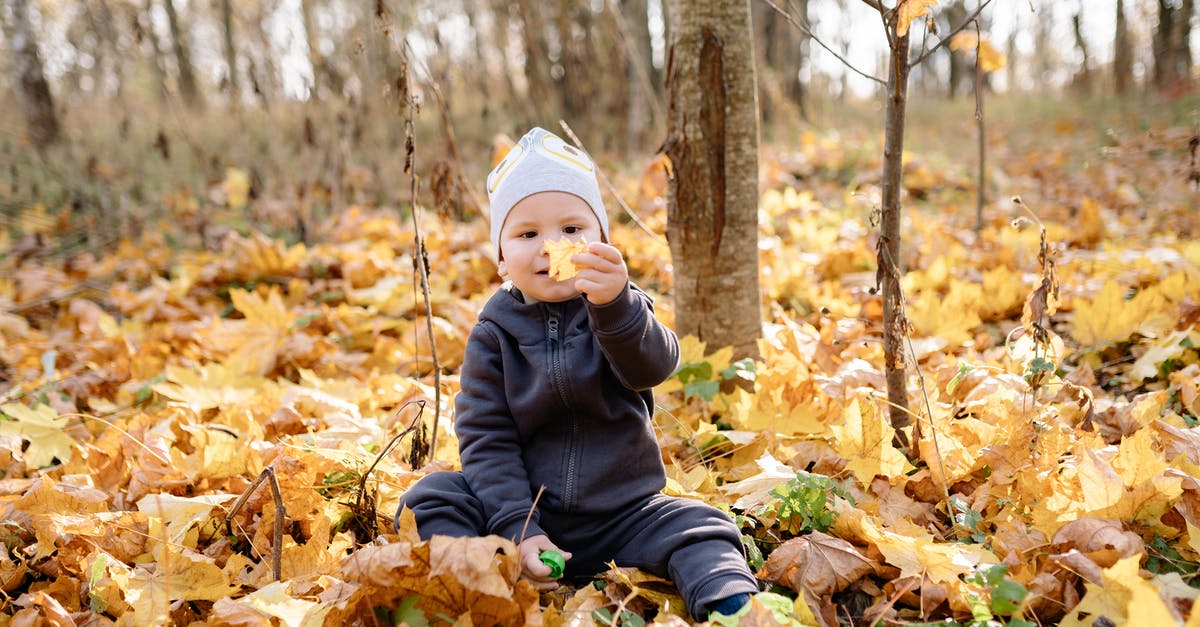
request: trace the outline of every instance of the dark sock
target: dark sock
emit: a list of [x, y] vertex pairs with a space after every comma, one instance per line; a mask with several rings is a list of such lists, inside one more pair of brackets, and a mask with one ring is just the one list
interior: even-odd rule
[[734, 614], [749, 602], [751, 596], [746, 593], [738, 593], [709, 604], [708, 607], [710, 612], [717, 612], [728, 616]]

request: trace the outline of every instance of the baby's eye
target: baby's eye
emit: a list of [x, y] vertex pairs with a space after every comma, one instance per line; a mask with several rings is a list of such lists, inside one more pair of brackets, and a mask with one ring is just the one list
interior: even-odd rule
[[537, 233], [533, 231], [526, 231], [518, 234], [518, 238], [529, 239], [536, 237]]
[[564, 233], [569, 234], [574, 234], [582, 231], [582, 227], [576, 226], [568, 226], [563, 229]]

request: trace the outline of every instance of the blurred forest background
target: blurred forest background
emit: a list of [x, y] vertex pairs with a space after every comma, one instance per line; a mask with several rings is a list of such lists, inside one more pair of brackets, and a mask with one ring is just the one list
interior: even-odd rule
[[[635, 170], [650, 162], [667, 133], [664, 73], [670, 21], [660, 0], [469, 0], [348, 2], [333, 0], [3, 0], [0, 94], [0, 208], [6, 216], [31, 202], [93, 215], [97, 231], [118, 234], [179, 193], [198, 195], [200, 204], [230, 166], [249, 173], [251, 197], [277, 200], [273, 220], [303, 232], [329, 208], [348, 202], [403, 205], [411, 192], [404, 170], [408, 89], [415, 91], [415, 164], [426, 204], [460, 217], [476, 215], [496, 133], [516, 136], [535, 123], [560, 133], [559, 119], [570, 123], [583, 145], [613, 168]], [[1004, 0], [989, 5], [965, 31], [978, 33], [1002, 65], [982, 75], [982, 92], [998, 104], [987, 112], [994, 129], [1023, 126], [1037, 138], [1040, 115], [1063, 111], [1092, 121], [1090, 133], [1103, 133], [1107, 114], [1143, 127], [1153, 119], [1191, 124], [1194, 0]], [[750, 3], [762, 147], [785, 150], [796, 145], [801, 132], [853, 129], [882, 135], [882, 84], [864, 77], [886, 78], [886, 42], [877, 12], [857, 0], [757, 0]], [[912, 149], [934, 144], [952, 158], [974, 159], [976, 69], [971, 54], [944, 46], [911, 72]], [[977, 5], [958, 0], [938, 3], [921, 39], [912, 43], [915, 57], [970, 17]]]

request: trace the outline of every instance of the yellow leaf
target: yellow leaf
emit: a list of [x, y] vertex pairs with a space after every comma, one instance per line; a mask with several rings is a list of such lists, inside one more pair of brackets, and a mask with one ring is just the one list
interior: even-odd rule
[[951, 39], [950, 48], [955, 51], [978, 52], [980, 69], [984, 72], [990, 72], [1003, 68], [1006, 64], [1006, 56], [1000, 52], [986, 39], [980, 40], [975, 34], [964, 31], [960, 31]]
[[937, 542], [922, 528], [910, 524], [894, 531], [883, 528], [859, 509], [846, 505], [837, 507], [838, 517], [831, 534], [849, 541], [859, 540], [875, 545], [883, 555], [885, 562], [900, 569], [899, 578], [927, 576], [935, 584], [951, 584], [957, 581], [960, 575], [971, 574], [980, 564], [1000, 562], [994, 554], [980, 546], [946, 542]]
[[166, 534], [169, 541], [181, 545], [187, 532], [193, 525], [210, 520], [212, 509], [237, 497], [230, 494], [215, 494], [192, 497], [182, 497], [165, 493], [148, 494], [137, 502], [138, 509], [162, 520], [166, 527]]
[[1128, 339], [1142, 321], [1142, 312], [1125, 299], [1125, 289], [1112, 280], [1108, 280], [1091, 301], [1080, 297], [1074, 301], [1074, 318], [1071, 336], [1084, 346], [1097, 346], [1111, 342], [1120, 342]]
[[199, 367], [185, 368], [168, 365], [166, 369], [166, 381], [155, 384], [152, 389], [170, 399], [185, 403], [197, 412], [227, 404], [235, 404], [246, 400], [258, 394], [263, 384], [262, 377], [246, 376], [223, 365], [210, 363]]
[[980, 286], [955, 279], [949, 279], [949, 287], [947, 292], [943, 294], [934, 290], [923, 290], [909, 301], [907, 315], [915, 330], [916, 335], [929, 337], [934, 336], [942, 338], [953, 345], [959, 345], [972, 339], [971, 331], [982, 323], [978, 312], [987, 310], [984, 294]]
[[577, 270], [571, 259], [574, 255], [586, 253], [587, 249], [587, 243], [585, 237], [575, 242], [565, 237], [556, 241], [544, 241], [544, 250], [549, 254], [550, 260], [549, 275], [560, 281], [568, 280], [576, 276]]
[[0, 434], [16, 435], [29, 444], [25, 451], [13, 451], [15, 457], [19, 454], [24, 457], [26, 470], [33, 470], [50, 465], [56, 457], [63, 463], [70, 460], [75, 441], [64, 432], [68, 420], [66, 416], [61, 416], [50, 405], [39, 405], [31, 409], [18, 403], [10, 403], [0, 406], [0, 411], [8, 420], [0, 419]]
[[245, 171], [239, 168], [230, 167], [226, 169], [226, 175], [222, 185], [227, 201], [229, 207], [236, 210], [245, 207], [248, 201], [250, 186], [250, 179]]
[[900, 36], [907, 34], [910, 25], [913, 20], [926, 16], [929, 12], [932, 6], [936, 5], [938, 0], [901, 0], [899, 5], [896, 8], [897, 14], [896, 33]]
[[289, 627], [317, 627], [323, 624], [324, 617], [332, 608], [318, 601], [309, 601], [293, 597], [288, 593], [289, 584], [285, 582], [273, 582], [239, 600], [263, 613], [278, 618], [282, 626]]
[[155, 552], [155, 561], [152, 568], [139, 567], [130, 578], [124, 599], [134, 608], [134, 625], [166, 624], [171, 602], [178, 600], [194, 600], [213, 601], [235, 594], [240, 587], [231, 583], [230, 576], [217, 566], [213, 559], [186, 548], [160, 543]]
[[1100, 584], [1085, 583], [1086, 595], [1065, 617], [1059, 625], [1063, 627], [1081, 627], [1093, 625], [1097, 616], [1105, 616], [1112, 624], [1133, 625], [1173, 625], [1178, 624], [1152, 582], [1140, 578], [1138, 571], [1141, 554], [1123, 558], [1111, 567], [1103, 569]]
[[830, 429], [834, 436], [833, 447], [847, 462], [847, 467], [864, 486], [869, 486], [877, 474], [889, 478], [901, 476], [911, 468], [905, 456], [893, 446], [894, 429], [884, 422], [883, 416], [872, 407], [863, 412], [856, 398], [842, 413], [842, 424], [831, 425]]

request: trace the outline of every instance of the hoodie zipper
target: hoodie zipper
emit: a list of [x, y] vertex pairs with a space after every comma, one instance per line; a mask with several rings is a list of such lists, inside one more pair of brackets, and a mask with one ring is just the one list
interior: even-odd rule
[[570, 421], [570, 439], [568, 443], [568, 459], [567, 474], [564, 488], [563, 501], [564, 508], [569, 511], [573, 509], [574, 485], [578, 453], [576, 445], [578, 432], [578, 424], [570, 407], [567, 396], [559, 331], [559, 319], [556, 315], [550, 314], [547, 323], [548, 336], [550, 344], [552, 374], [555, 386]]

